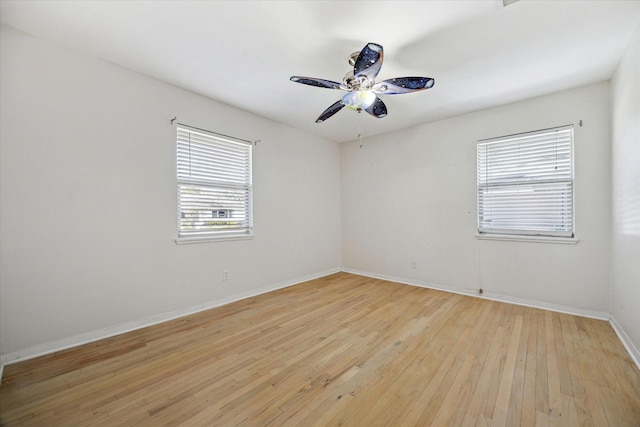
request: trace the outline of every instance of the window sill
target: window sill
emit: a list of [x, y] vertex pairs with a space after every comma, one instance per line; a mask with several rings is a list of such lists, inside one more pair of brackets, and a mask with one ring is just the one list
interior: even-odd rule
[[224, 236], [195, 237], [187, 238], [178, 238], [174, 240], [177, 245], [188, 244], [205, 243], [225, 241], [246, 240], [251, 240], [256, 236], [253, 234], [248, 234], [246, 235]]
[[510, 241], [528, 242], [537, 243], [542, 243], [565, 244], [574, 245], [580, 241], [575, 237], [571, 238], [561, 237], [539, 236], [510, 235], [508, 234], [476, 234], [475, 237], [479, 240], [487, 240]]

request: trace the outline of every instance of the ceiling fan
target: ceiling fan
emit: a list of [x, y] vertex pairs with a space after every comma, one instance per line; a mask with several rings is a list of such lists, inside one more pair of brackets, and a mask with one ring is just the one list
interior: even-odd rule
[[320, 123], [328, 119], [346, 106], [358, 112], [365, 111], [374, 117], [381, 118], [387, 116], [387, 109], [384, 103], [377, 95], [383, 94], [388, 95], [410, 93], [425, 90], [433, 87], [435, 79], [427, 77], [408, 77], [392, 78], [375, 84], [375, 79], [381, 68], [384, 55], [382, 46], [375, 43], [368, 43], [361, 51], [352, 53], [349, 58], [349, 65], [353, 66], [353, 71], [349, 71], [345, 76], [342, 83], [310, 77], [292, 76], [291, 81], [316, 87], [343, 90], [348, 92], [338, 101], [330, 106], [317, 118], [316, 123]]

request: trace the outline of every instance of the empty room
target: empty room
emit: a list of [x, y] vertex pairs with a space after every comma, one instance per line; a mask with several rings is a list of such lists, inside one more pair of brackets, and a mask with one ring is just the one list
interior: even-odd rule
[[469, 1], [61, 1], [0, 0], [0, 426], [640, 426], [640, 1], [485, 0]]

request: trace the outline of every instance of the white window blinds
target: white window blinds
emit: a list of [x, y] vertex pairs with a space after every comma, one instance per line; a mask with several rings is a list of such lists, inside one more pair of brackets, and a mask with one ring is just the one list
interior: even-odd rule
[[181, 125], [177, 129], [177, 170], [178, 192], [178, 240], [244, 236], [252, 234], [252, 143], [225, 137]]
[[551, 129], [479, 141], [477, 145], [478, 223], [478, 233], [483, 234], [506, 234], [552, 236], [557, 237], [573, 237], [574, 232], [573, 189], [573, 126], [565, 126]]

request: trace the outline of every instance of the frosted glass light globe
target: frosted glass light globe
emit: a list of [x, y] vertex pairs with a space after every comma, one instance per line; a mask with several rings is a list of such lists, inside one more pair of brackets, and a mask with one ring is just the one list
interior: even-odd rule
[[365, 109], [369, 107], [375, 102], [376, 96], [373, 92], [367, 90], [365, 91], [353, 91], [348, 93], [343, 96], [342, 100], [346, 106], [352, 109], [357, 111]]

